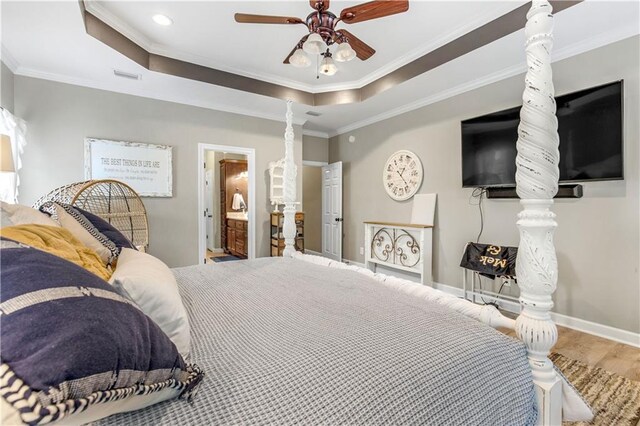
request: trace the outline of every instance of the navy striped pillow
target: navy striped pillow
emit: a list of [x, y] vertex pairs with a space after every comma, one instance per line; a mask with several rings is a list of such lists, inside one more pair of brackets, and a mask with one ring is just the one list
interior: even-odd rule
[[68, 206], [71, 208], [76, 210], [88, 220], [98, 231], [104, 235], [120, 249], [123, 248], [128, 248], [137, 250], [131, 241], [126, 237], [112, 225], [100, 217], [94, 214], [75, 206]]
[[30, 424], [43, 424], [82, 412], [92, 405], [156, 392], [171, 387], [182, 396], [189, 396], [204, 375], [196, 366], [186, 364], [169, 338], [131, 302], [114, 291], [108, 283], [82, 268], [56, 256], [3, 239], [0, 243], [2, 262], [0, 266], [0, 314], [2, 319], [0, 359], [0, 395], [18, 411], [23, 422]]

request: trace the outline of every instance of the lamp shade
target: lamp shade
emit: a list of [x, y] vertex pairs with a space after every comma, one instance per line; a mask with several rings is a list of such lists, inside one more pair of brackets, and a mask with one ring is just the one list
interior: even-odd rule
[[308, 67], [311, 63], [310, 58], [304, 50], [299, 48], [294, 53], [289, 59], [289, 63], [295, 67], [302, 68]]
[[3, 134], [0, 137], [0, 172], [15, 172], [10, 136]]
[[325, 75], [330, 76], [334, 75], [337, 71], [338, 70], [331, 56], [326, 56], [322, 59], [319, 72]]
[[328, 47], [320, 35], [316, 33], [312, 33], [303, 44], [303, 50], [310, 54], [320, 54]]
[[341, 62], [345, 62], [353, 60], [356, 56], [355, 50], [351, 47], [349, 43], [345, 42], [340, 44], [337, 50], [334, 55], [336, 61]]

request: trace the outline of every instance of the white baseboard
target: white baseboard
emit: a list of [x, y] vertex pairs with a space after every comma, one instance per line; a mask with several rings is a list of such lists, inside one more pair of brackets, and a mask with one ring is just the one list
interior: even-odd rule
[[[551, 316], [557, 325], [600, 337], [621, 343], [640, 348], [640, 333], [636, 333], [629, 331], [557, 313], [551, 311]], [[520, 305], [514, 301], [499, 300], [494, 297], [482, 294], [482, 296], [485, 300], [498, 302], [500, 308], [506, 311], [518, 314], [520, 313]], [[463, 289], [461, 288], [434, 282], [434, 287], [440, 290], [458, 297], [463, 297]], [[342, 259], [344, 263], [355, 265], [364, 268], [364, 264], [346, 259]], [[394, 271], [389, 269], [383, 272], [401, 278], [406, 278], [403, 273], [402, 276]], [[477, 291], [476, 296], [481, 296]]]
[[[589, 321], [553, 312], [551, 312], [551, 317], [557, 325], [572, 329], [625, 344], [640, 348], [640, 333], [636, 333]], [[515, 314], [519, 314], [521, 310], [519, 303], [502, 299], [499, 300], [494, 297], [483, 294], [476, 293], [477, 298], [482, 296], [484, 300], [498, 303], [499, 307], [504, 310]], [[455, 287], [439, 283], [434, 283], [434, 287], [443, 291], [459, 297], [463, 297], [463, 291], [460, 287]]]
[[304, 253], [307, 254], [318, 256], [323, 256], [322, 253], [317, 252], [312, 250], [306, 249], [304, 249]]
[[636, 333], [621, 329], [561, 314], [553, 312], [551, 312], [551, 317], [556, 323], [558, 325], [601, 337], [621, 343], [640, 348], [640, 333]]

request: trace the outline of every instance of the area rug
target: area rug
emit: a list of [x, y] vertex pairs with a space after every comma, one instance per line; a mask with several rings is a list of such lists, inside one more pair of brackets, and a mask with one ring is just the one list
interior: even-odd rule
[[228, 256], [222, 256], [210, 258], [215, 262], [224, 262], [231, 261], [242, 260], [241, 258], [231, 255], [226, 255]]
[[557, 353], [551, 353], [550, 358], [559, 369], [582, 395], [592, 408], [594, 413], [594, 418], [592, 422], [563, 422], [563, 426], [585, 426], [589, 425], [606, 426], [612, 425], [621, 426], [640, 426], [640, 383], [602, 369], [597, 367], [593, 367], [579, 361], [574, 360]]

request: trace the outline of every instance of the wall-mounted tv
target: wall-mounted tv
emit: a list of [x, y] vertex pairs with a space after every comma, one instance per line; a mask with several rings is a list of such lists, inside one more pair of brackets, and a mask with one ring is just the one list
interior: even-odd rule
[[[559, 166], [561, 183], [601, 180], [623, 180], [623, 80], [557, 97], [556, 96], [558, 124], [560, 160]], [[506, 110], [463, 121], [461, 125], [462, 135], [462, 175], [463, 187], [515, 186], [515, 167], [517, 132], [519, 121], [520, 106]]]

